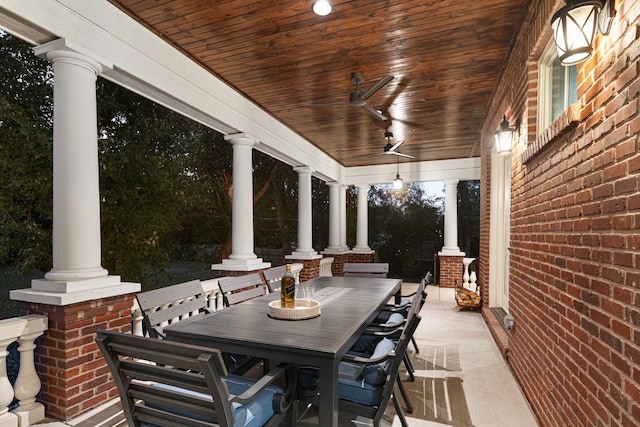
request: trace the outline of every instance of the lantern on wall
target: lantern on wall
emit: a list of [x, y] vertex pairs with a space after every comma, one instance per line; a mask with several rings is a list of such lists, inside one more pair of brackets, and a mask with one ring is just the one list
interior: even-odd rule
[[566, 0], [566, 6], [557, 11], [553, 16], [551, 22], [554, 40], [556, 45], [559, 59], [562, 65], [569, 66], [580, 62], [588, 58], [592, 53], [595, 36], [598, 29], [603, 35], [608, 33], [615, 11], [611, 0], [604, 1], [596, 0]]

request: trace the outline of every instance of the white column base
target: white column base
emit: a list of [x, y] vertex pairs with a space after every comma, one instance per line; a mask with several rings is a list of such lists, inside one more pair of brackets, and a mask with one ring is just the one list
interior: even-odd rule
[[271, 267], [271, 263], [267, 262], [263, 262], [263, 258], [253, 258], [249, 259], [224, 259], [221, 264], [215, 264], [211, 266], [211, 270], [230, 271], [252, 271], [264, 269]]
[[438, 252], [439, 257], [440, 256], [460, 256], [464, 257], [465, 253], [460, 251], [460, 249], [456, 247], [454, 248], [450, 248], [444, 247], [443, 246], [442, 251]]
[[323, 251], [321, 251], [321, 254], [326, 255], [340, 255], [344, 254], [349, 253], [352, 251], [347, 247], [348, 248], [340, 247], [328, 247]]
[[141, 288], [140, 283], [121, 282], [120, 276], [107, 276], [102, 278], [70, 282], [52, 281], [44, 279], [36, 279], [32, 280], [32, 287], [28, 289], [20, 289], [10, 291], [10, 299], [13, 300], [38, 303], [61, 306], [98, 299], [139, 292]]
[[286, 255], [284, 259], [304, 260], [310, 260], [323, 258], [321, 254], [320, 256], [316, 251], [294, 251], [291, 255]]
[[360, 254], [369, 254], [374, 253], [376, 252], [369, 247], [368, 246], [364, 247], [357, 247], [357, 246], [353, 248], [351, 252], [353, 253]]

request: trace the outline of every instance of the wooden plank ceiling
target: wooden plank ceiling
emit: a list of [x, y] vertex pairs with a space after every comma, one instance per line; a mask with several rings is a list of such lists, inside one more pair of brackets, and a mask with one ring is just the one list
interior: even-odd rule
[[[500, 71], [509, 49], [525, 0], [376, 0], [333, 1], [334, 11], [323, 18], [311, 12], [311, 0], [109, 0], [172, 44], [345, 166], [354, 166], [413, 161], [425, 161], [479, 156], [479, 131]], [[363, 108], [349, 104], [350, 92], [356, 88], [350, 77], [355, 72], [362, 73], [365, 80], [361, 86], [363, 94], [388, 74], [395, 77], [366, 100], [366, 105], [382, 112], [389, 120], [381, 121]], [[385, 127], [394, 135], [390, 142], [405, 141], [398, 151], [412, 155], [414, 159], [382, 154], [386, 144]]]

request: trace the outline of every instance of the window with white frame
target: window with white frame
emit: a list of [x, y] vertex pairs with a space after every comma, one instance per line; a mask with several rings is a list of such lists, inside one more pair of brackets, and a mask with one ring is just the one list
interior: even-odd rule
[[538, 133], [541, 133], [553, 123], [569, 106], [577, 101], [577, 71], [575, 65], [567, 67], [560, 64], [555, 45], [552, 38], [547, 46], [539, 61], [538, 102], [538, 112], [537, 125]]

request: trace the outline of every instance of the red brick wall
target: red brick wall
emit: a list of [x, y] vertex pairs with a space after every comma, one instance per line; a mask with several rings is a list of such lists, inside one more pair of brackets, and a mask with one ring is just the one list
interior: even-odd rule
[[439, 259], [440, 273], [439, 286], [444, 287], [451, 288], [462, 285], [463, 267], [463, 256], [445, 256], [441, 255], [437, 258]]
[[510, 311], [515, 319], [515, 327], [509, 334], [509, 362], [542, 426], [640, 426], [640, 233], [640, 155], [638, 151], [640, 82], [638, 64], [640, 53], [640, 0], [618, 0], [616, 17], [609, 35], [597, 37], [595, 56], [578, 66], [578, 102], [575, 125], [557, 128], [543, 138], [537, 138], [536, 117], [537, 59], [550, 34], [550, 17], [565, 3], [561, 1], [532, 1], [491, 105], [482, 137], [481, 238], [479, 281], [483, 287], [483, 300], [488, 301], [489, 216], [491, 148], [493, 134], [504, 113], [513, 122], [520, 117], [526, 126], [522, 146], [512, 153], [510, 272]]
[[42, 389], [38, 399], [45, 405], [47, 417], [67, 420], [117, 397], [118, 393], [112, 380], [107, 366], [95, 342], [97, 329], [108, 329], [127, 333], [131, 333], [131, 311], [134, 294], [125, 295], [63, 306], [45, 305], [16, 301], [20, 308], [27, 314], [33, 313], [46, 314], [49, 322], [48, 331], [38, 341], [35, 357], [35, 366], [42, 383]]
[[374, 252], [368, 253], [360, 253], [352, 252], [348, 254], [348, 259], [345, 263], [371, 263], [376, 262], [375, 259], [375, 254]]
[[332, 274], [334, 276], [344, 276], [344, 264], [349, 262], [350, 253], [343, 253], [339, 254], [328, 254], [324, 257], [333, 257], [334, 259], [331, 266]]
[[314, 259], [291, 259], [287, 260], [287, 263], [303, 263], [303, 268], [300, 273], [299, 278], [300, 283], [304, 282], [316, 277], [319, 277], [320, 266], [320, 262], [321, 258]]

